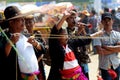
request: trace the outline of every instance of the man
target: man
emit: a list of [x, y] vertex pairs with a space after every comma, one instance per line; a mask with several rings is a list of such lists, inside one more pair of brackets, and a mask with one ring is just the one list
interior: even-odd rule
[[[89, 19], [89, 23], [92, 25], [92, 29], [91, 27], [90, 32], [91, 34], [96, 32], [97, 30], [97, 25], [98, 23], [96, 15], [96, 11], [94, 9], [92, 10], [91, 10]], [[94, 53], [92, 54], [96, 54], [96, 50], [95, 49], [93, 46], [93, 40], [91, 46], [92, 46], [92, 50]]]
[[[35, 34], [33, 28], [35, 25], [34, 16], [33, 15], [29, 15], [25, 17], [25, 25], [28, 33], [26, 33], [24, 34], [28, 37], [35, 35], [34, 38], [38, 43], [39, 41], [39, 43], [38, 47], [34, 47], [35, 53], [38, 60], [39, 67], [40, 73], [38, 75], [39, 80], [46, 80], [46, 77], [44, 67], [43, 60], [42, 59], [45, 53], [46, 53], [45, 48], [45, 40], [41, 37], [41, 33], [37, 31], [36, 32]], [[43, 46], [43, 44], [44, 44], [44, 45]], [[40, 48], [39, 49], [39, 47], [40, 47]]]
[[94, 9], [92, 11], [91, 9], [89, 20], [89, 22], [92, 26], [91, 30], [90, 28], [90, 33], [93, 33], [97, 31], [96, 29], [97, 25], [97, 22], [96, 13]]
[[[36, 59], [35, 53], [33, 47], [33, 46], [37, 47], [38, 43], [36, 42], [34, 41], [36, 40], [26, 38], [21, 32], [23, 31], [25, 23], [23, 16], [23, 15], [19, 9], [15, 6], [8, 6], [4, 11], [4, 15], [6, 20], [8, 31], [5, 32], [5, 34], [3, 34], [3, 43], [4, 45], [2, 46], [4, 51], [3, 51], [6, 57], [6, 61], [4, 67], [5, 67], [4, 71], [6, 74], [4, 75], [8, 76], [9, 74], [9, 77], [4, 77], [6, 78], [8, 78], [3, 80], [9, 80], [9, 79], [14, 80], [20, 80], [24, 79], [29, 80], [35, 80], [36, 77], [35, 76], [39, 73], [38, 66], [37, 57]], [[19, 78], [23, 77], [22, 78], [22, 79]]]
[[[84, 10], [79, 13], [80, 15], [80, 19], [81, 17], [80, 22], [87, 24], [89, 24], [89, 19], [90, 13], [86, 10]], [[86, 26], [85, 29], [87, 34], [90, 34], [90, 30], [88, 26]]]
[[[70, 15], [66, 20], [66, 21], [68, 24], [67, 31], [70, 38], [69, 43], [70, 45], [71, 43], [74, 39], [71, 38], [76, 36], [80, 37], [81, 36], [86, 36], [85, 26], [78, 24], [80, 22], [75, 22], [76, 17], [77, 17], [76, 13], [72, 11], [71, 17]], [[88, 39], [87, 43], [83, 44], [85, 45], [81, 45], [78, 47], [74, 47], [76, 46], [72, 47], [74, 51], [79, 64], [82, 68], [83, 72], [88, 79], [89, 79], [88, 68], [88, 64], [86, 63], [90, 62], [90, 58], [89, 57], [86, 49], [86, 45], [89, 45], [91, 41], [91, 39]], [[81, 39], [81, 43], [83, 40], [83, 42], [87, 40], [85, 39]]]
[[[15, 15], [17, 16], [21, 14], [17, 8], [16, 7], [12, 8], [14, 7], [8, 7], [10, 8], [7, 7], [4, 12], [5, 19], [7, 19], [2, 23], [4, 24], [4, 28], [8, 28], [9, 30], [10, 31], [6, 30], [4, 35], [2, 32], [1, 35], [1, 39], [0, 37], [1, 41], [1, 46], [0, 48], [2, 52], [0, 53], [4, 55], [2, 56], [4, 59], [3, 58], [4, 62], [2, 66], [1, 64], [2, 68], [2, 71], [0, 72], [3, 72], [1, 76], [2, 78], [4, 75], [4, 80], [8, 80], [9, 79], [14, 80], [19, 79], [17, 80], [21, 80], [21, 76], [18, 64], [16, 63], [17, 61], [17, 56], [14, 44], [17, 42], [19, 38], [19, 34], [15, 34], [13, 33], [18, 32], [22, 30], [24, 25], [24, 19], [21, 17], [20, 17], [15, 20], [11, 19], [13, 20], [8, 20], [11, 18], [15, 16]], [[13, 44], [12, 44], [8, 41], [11, 40], [11, 41]], [[15, 24], [14, 26], [13, 26], [12, 26], [14, 22], [15, 22]], [[8, 14], [9, 10], [11, 10], [10, 14], [9, 12]], [[9, 75], [9, 77], [5, 77], [7, 76]], [[7, 35], [8, 39], [6, 37]], [[17, 27], [15, 26], [16, 25], [17, 25]], [[16, 27], [15, 28], [14, 28], [12, 27]]]
[[119, 32], [120, 32], [120, 18], [119, 20], [116, 16], [116, 10], [114, 9], [112, 10], [111, 11], [111, 12], [113, 16], [114, 23], [113, 24], [113, 30], [115, 30]]
[[113, 22], [112, 14], [108, 12], [104, 13], [103, 12], [101, 19], [102, 20], [101, 23], [103, 24], [104, 28], [104, 34], [100, 37], [104, 37], [103, 38], [97, 39], [94, 40], [94, 45], [96, 49], [98, 54], [99, 54], [99, 67], [101, 71], [102, 78], [105, 80], [111, 80], [113, 79], [108, 72], [110, 68], [111, 69], [114, 70], [116, 72], [117, 76], [114, 80], [120, 80], [120, 59], [118, 57], [118, 52], [120, 52], [120, 33], [116, 31], [115, 32], [112, 28]]
[[[85, 45], [74, 46], [72, 45], [73, 50], [75, 53], [75, 55], [77, 59], [79, 64], [82, 68], [83, 72], [88, 79], [89, 79], [89, 72], [88, 63], [90, 63], [90, 59], [88, 54], [86, 46], [90, 45], [91, 41], [92, 40], [88, 38], [88, 39], [83, 38], [86, 37], [90, 37], [91, 35], [91, 39], [94, 33], [90, 35], [87, 35], [85, 28], [86, 28], [84, 23], [79, 22], [75, 22], [77, 16], [75, 12], [71, 11], [71, 15], [66, 19], [66, 21], [68, 24], [67, 31], [70, 39], [69, 40], [68, 42], [71, 46], [71, 42], [74, 41], [74, 37], [77, 37], [75, 38], [79, 37], [82, 39], [80, 39], [82, 44], [83, 42], [84, 44]], [[81, 37], [82, 35], [83, 39]], [[87, 15], [89, 15], [88, 13]]]

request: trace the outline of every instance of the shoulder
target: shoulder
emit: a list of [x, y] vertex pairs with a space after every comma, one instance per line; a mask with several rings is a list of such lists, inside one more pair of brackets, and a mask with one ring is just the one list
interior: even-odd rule
[[99, 46], [97, 45], [101, 46], [101, 40], [99, 39], [93, 39], [93, 45], [95, 46]]
[[52, 29], [51, 28], [51, 33], [54, 34], [55, 33], [56, 34], [60, 31], [58, 30], [57, 29], [57, 25], [54, 25]]
[[120, 32], [113, 30], [112, 29], [112, 34], [117, 35], [115, 36], [120, 36]]

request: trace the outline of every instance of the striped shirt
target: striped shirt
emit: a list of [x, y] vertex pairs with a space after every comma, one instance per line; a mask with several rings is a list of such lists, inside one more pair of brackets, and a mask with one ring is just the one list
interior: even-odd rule
[[63, 47], [65, 50], [65, 57], [64, 61], [63, 72], [62, 70], [63, 74], [65, 72], [69, 73], [74, 71], [75, 70], [79, 68], [79, 65], [77, 60], [75, 56], [73, 51], [68, 47], [68, 45], [65, 46], [67, 47]]
[[[114, 53], [112, 54], [107, 55], [101, 54], [99, 54], [99, 67], [102, 69], [108, 70], [106, 69], [110, 68], [111, 64], [115, 70], [120, 64], [120, 59], [118, 57], [118, 53]], [[104, 45], [109, 46], [113, 46], [117, 43], [120, 42], [120, 33], [116, 31], [112, 30], [110, 34], [106, 33], [104, 33], [102, 37], [104, 38], [102, 39], [96, 39], [94, 40], [94, 44], [92, 45], [96, 46], [100, 46]]]

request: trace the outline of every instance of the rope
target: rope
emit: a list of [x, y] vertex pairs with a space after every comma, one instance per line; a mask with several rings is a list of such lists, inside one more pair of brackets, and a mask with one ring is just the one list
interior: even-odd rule
[[[37, 38], [42, 38], [40, 37], [45, 38], [50, 38], [54, 39], [55, 37], [55, 39], [60, 38], [64, 36], [69, 36], [70, 38], [71, 39], [110, 39], [110, 38], [114, 39], [118, 39], [120, 38], [107, 37], [96, 37], [84, 36], [70, 36], [68, 34], [62, 35], [50, 34], [35, 34], [34, 37]], [[49, 35], [51, 36], [48, 36]]]

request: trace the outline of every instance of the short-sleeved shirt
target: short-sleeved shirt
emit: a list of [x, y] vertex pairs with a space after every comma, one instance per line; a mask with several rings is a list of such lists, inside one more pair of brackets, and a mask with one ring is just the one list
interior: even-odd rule
[[[94, 39], [94, 41], [93, 45], [96, 46], [100, 46], [104, 45], [108, 46], [112, 46], [116, 45], [116, 43], [120, 42], [120, 33], [116, 31], [113, 30], [109, 33], [111, 34], [104, 33], [101, 37], [103, 38], [100, 38]], [[109, 67], [110, 69], [111, 64], [115, 70], [120, 64], [120, 59], [118, 57], [118, 53], [114, 53], [112, 54], [105, 55], [103, 54], [99, 54], [99, 68], [107, 70]]]

